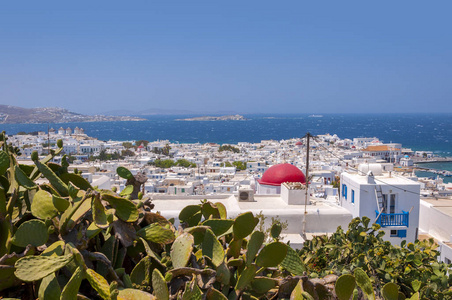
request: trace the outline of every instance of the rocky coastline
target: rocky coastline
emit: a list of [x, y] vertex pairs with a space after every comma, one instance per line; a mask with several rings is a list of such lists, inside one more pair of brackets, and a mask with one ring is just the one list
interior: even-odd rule
[[137, 117], [123, 116], [86, 115], [71, 112], [66, 109], [56, 107], [36, 108], [27, 108], [5, 105], [0, 105], [0, 124], [27, 124], [50, 123], [59, 123], [82, 122], [98, 122], [121, 121], [143, 121], [147, 119]]

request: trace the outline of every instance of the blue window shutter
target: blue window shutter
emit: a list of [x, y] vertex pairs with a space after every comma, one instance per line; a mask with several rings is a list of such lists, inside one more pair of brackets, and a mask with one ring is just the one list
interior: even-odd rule
[[354, 203], [355, 199], [355, 193], [353, 189], [352, 191], [352, 196], [351, 194], [352, 199], [351, 197], [351, 202]]
[[398, 237], [403, 238], [407, 237], [406, 236], [406, 230], [398, 230]]

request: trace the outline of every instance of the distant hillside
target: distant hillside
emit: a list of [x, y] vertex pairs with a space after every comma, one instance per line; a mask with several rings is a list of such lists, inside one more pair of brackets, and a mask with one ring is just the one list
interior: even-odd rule
[[140, 121], [145, 119], [135, 117], [119, 116], [108, 116], [98, 115], [92, 116], [84, 115], [68, 111], [67, 109], [53, 107], [41, 108], [27, 108], [5, 105], [0, 105], [0, 124], [29, 123], [57, 123], [80, 122], [118, 121]]
[[141, 116], [162, 115], [233, 115], [237, 113], [233, 111], [218, 111], [214, 112], [198, 111], [183, 110], [171, 109], [159, 109], [151, 108], [149, 109], [144, 109], [139, 111], [125, 110], [114, 110], [105, 112], [106, 115], [117, 116]]

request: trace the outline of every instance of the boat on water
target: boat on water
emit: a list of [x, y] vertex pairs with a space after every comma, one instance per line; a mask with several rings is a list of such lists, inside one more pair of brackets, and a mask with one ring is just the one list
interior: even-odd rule
[[311, 114], [313, 115], [309, 115], [309, 117], [315, 118], [319, 118], [323, 117], [323, 115]]

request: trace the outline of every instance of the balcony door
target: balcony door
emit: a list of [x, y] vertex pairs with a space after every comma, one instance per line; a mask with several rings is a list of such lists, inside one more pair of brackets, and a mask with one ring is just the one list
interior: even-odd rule
[[394, 194], [383, 194], [383, 198], [381, 210], [383, 212], [381, 213], [394, 214], [396, 210], [396, 195]]

